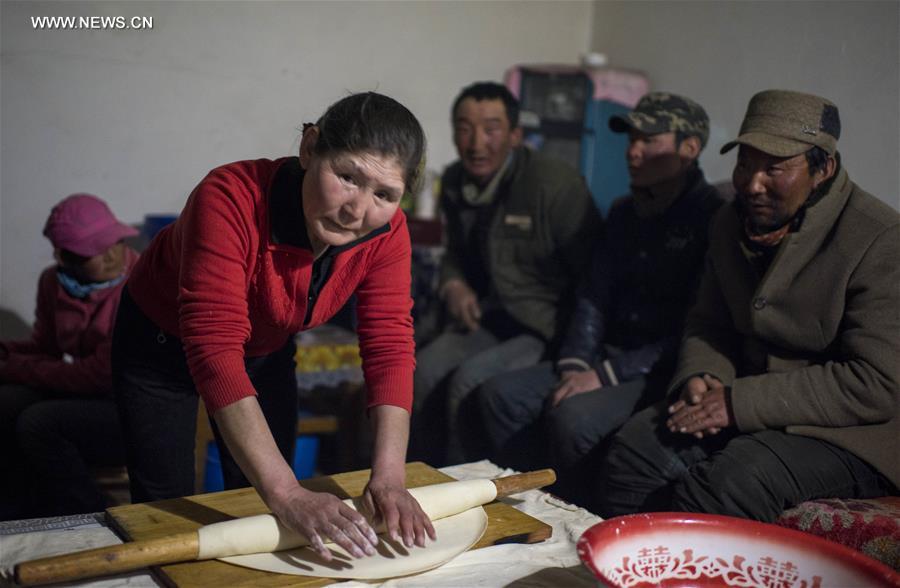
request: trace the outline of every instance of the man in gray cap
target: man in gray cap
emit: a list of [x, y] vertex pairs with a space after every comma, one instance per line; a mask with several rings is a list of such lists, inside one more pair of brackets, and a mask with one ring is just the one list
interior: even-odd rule
[[600, 473], [596, 510], [606, 517], [641, 511], [672, 510], [713, 513], [773, 521], [786, 509], [806, 500], [823, 497], [862, 498], [896, 493], [900, 477], [897, 442], [900, 437], [900, 375], [896, 364], [900, 353], [900, 285], [900, 214], [851, 182], [836, 150], [841, 127], [836, 105], [820, 97], [788, 91], [764, 91], [752, 97], [738, 137], [723, 147], [722, 153], [740, 147], [732, 178], [736, 192], [735, 206], [722, 207], [712, 223], [709, 252], [697, 302], [688, 317], [676, 371], [669, 387], [670, 399], [634, 415], [614, 437]]
[[709, 220], [722, 202], [716, 190], [707, 183], [696, 161], [708, 137], [709, 121], [703, 107], [684, 97], [655, 91], [644, 96], [630, 113], [610, 118], [609, 125], [614, 132], [629, 133], [629, 145], [625, 153], [631, 180], [631, 193], [616, 200], [610, 208], [605, 238], [595, 239], [592, 266], [582, 283], [568, 330], [555, 362], [550, 361], [493, 378], [480, 388], [479, 399], [493, 458], [503, 465], [524, 469], [553, 465], [561, 481], [554, 491], [578, 503], [590, 451], [617, 428], [641, 405], [646, 406], [661, 398], [673, 370], [683, 319], [693, 299], [706, 251]]

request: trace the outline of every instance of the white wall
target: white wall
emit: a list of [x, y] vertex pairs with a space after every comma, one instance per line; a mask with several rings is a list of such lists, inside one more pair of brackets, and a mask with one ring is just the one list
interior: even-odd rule
[[[498, 2], [253, 2], [1, 2], [2, 27], [0, 169], [0, 305], [31, 321], [39, 271], [51, 262], [51, 247], [40, 233], [50, 206], [69, 193], [88, 190], [106, 199], [120, 218], [136, 224], [145, 213], [178, 211], [194, 184], [213, 166], [238, 159], [281, 156], [295, 152], [300, 124], [317, 119], [327, 105], [351, 91], [377, 90], [403, 101], [421, 120], [429, 139], [429, 166], [438, 170], [454, 158], [449, 126], [449, 107], [459, 88], [477, 79], [500, 79], [505, 69], [514, 63], [573, 62], [589, 46], [592, 2], [528, 1]], [[35, 30], [29, 17], [38, 16], [152, 16], [153, 30]]]
[[900, 209], [900, 93], [897, 86], [900, 75], [900, 4], [896, 0], [880, 2], [724, 1], [599, 1], [595, 3], [592, 50], [607, 53], [612, 63], [642, 70], [649, 75], [653, 89], [668, 90], [694, 98], [706, 107], [712, 122], [711, 140], [700, 161], [711, 181], [730, 178], [734, 154], [718, 155], [719, 146], [736, 135], [749, 98], [757, 91], [772, 88], [794, 89], [824, 96], [838, 104], [843, 128], [839, 148], [852, 180], [885, 201]]

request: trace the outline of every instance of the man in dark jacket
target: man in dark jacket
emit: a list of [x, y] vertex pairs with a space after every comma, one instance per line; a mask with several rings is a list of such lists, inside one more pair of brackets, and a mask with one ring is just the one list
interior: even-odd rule
[[576, 501], [585, 456], [634, 412], [636, 406], [660, 398], [673, 368], [683, 318], [693, 298], [707, 244], [708, 221], [722, 202], [716, 190], [707, 183], [696, 161], [708, 138], [709, 120], [702, 107], [685, 97], [655, 91], [643, 97], [632, 112], [609, 119], [611, 130], [630, 134], [626, 155], [633, 191], [613, 202], [607, 222], [605, 239], [594, 239], [593, 267], [582, 283], [567, 336], [556, 360], [493, 378], [480, 388], [479, 398], [495, 461], [521, 469], [537, 467], [549, 459], [561, 478], [557, 491]]
[[460, 159], [448, 167], [441, 180], [440, 206], [446, 222], [446, 251], [441, 267], [440, 292], [453, 325], [417, 354], [410, 457], [438, 464], [466, 459], [462, 439], [475, 437], [462, 431], [471, 420], [470, 393], [487, 378], [503, 372], [536, 363], [559, 338], [560, 325], [564, 326], [576, 281], [587, 265], [590, 252], [583, 246], [599, 232], [601, 220], [582, 176], [568, 165], [521, 147], [522, 131], [518, 124], [518, 102], [503, 85], [484, 81], [465, 88], [457, 98], [451, 111], [455, 142]]
[[737, 139], [723, 146], [722, 153], [739, 146], [733, 179], [737, 200], [717, 213], [711, 228], [709, 253], [695, 306], [689, 315], [669, 398], [633, 416], [613, 438], [599, 480], [595, 507], [604, 517], [649, 510], [705, 512], [771, 521], [799, 502], [822, 497], [861, 498], [896, 493], [900, 477], [897, 443], [900, 438], [900, 370], [900, 264], [900, 214], [851, 182], [836, 150], [841, 127], [837, 107], [823, 97], [769, 89], [752, 97]]

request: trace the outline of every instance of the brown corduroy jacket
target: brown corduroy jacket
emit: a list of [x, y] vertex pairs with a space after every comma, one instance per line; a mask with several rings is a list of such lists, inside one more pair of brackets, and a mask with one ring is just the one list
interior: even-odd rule
[[691, 375], [710, 373], [732, 388], [731, 397], [737, 430], [748, 433], [772, 428], [827, 441], [858, 455], [900, 487], [900, 281], [900, 214], [851, 182], [845, 170], [840, 169], [828, 193], [808, 209], [799, 230], [785, 237], [765, 275], [760, 280], [741, 249], [742, 224], [733, 206], [722, 207], [712, 222], [709, 251], [696, 305], [690, 312], [670, 393], [678, 389]]

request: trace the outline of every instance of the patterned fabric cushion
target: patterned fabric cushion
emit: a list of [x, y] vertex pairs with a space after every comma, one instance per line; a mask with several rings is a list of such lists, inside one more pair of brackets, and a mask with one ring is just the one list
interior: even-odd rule
[[891, 496], [873, 499], [822, 499], [805, 502], [783, 513], [776, 524], [789, 528], [805, 531], [859, 550], [867, 555], [884, 563], [896, 570], [900, 570], [900, 497]]

